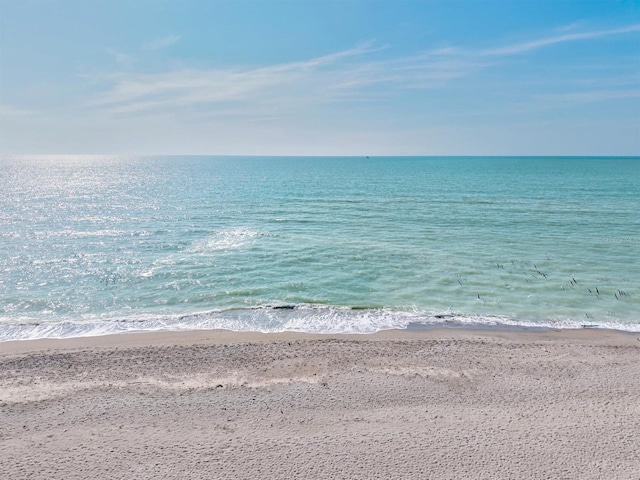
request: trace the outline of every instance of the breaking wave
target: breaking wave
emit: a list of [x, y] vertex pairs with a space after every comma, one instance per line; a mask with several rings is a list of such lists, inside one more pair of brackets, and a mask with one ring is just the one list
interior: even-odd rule
[[611, 322], [593, 322], [583, 323], [566, 319], [552, 319], [545, 321], [524, 321], [505, 317], [457, 314], [452, 312], [434, 313], [377, 308], [349, 307], [301, 304], [297, 305], [278, 304], [251, 308], [243, 308], [201, 312], [188, 315], [142, 316], [125, 319], [68, 320], [44, 323], [32, 322], [0, 324], [0, 341], [96, 336], [120, 333], [162, 331], [186, 331], [220, 329], [242, 332], [272, 333], [277, 332], [297, 332], [327, 334], [366, 334], [388, 329], [404, 329], [417, 330], [427, 328], [464, 328], [568, 329], [591, 328], [610, 329], [640, 333], [640, 325]]

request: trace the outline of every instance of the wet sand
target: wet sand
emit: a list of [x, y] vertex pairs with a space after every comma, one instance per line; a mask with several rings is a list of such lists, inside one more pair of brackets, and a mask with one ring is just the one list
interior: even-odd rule
[[602, 330], [527, 332], [443, 329], [423, 331], [389, 331], [371, 335], [241, 334], [223, 331], [129, 334], [61, 340], [44, 340], [0, 343], [0, 471], [5, 479], [208, 478], [253, 479], [332, 479], [486, 479], [516, 478], [539, 479], [638, 479], [640, 468], [640, 335]]

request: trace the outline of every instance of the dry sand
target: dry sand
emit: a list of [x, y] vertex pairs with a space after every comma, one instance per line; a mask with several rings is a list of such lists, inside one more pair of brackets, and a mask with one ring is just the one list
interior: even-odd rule
[[437, 330], [418, 332], [395, 331], [363, 336], [336, 336], [235, 334], [221, 331], [119, 335], [78, 339], [0, 343], [0, 476], [9, 479], [104, 479], [108, 478], [353, 479], [640, 479], [640, 342], [637, 334], [606, 331], [513, 332], [460, 330]]

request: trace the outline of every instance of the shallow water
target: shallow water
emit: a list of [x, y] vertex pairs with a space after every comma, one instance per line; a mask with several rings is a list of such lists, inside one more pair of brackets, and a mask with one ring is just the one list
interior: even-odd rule
[[73, 336], [136, 330], [218, 328], [259, 331], [367, 332], [419, 323], [500, 324], [576, 328], [587, 324], [640, 332], [640, 158], [475, 158], [113, 157], [0, 157], [0, 339]]

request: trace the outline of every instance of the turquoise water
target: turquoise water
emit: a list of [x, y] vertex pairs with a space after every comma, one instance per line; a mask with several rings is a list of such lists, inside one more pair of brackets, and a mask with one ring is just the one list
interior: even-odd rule
[[224, 328], [242, 331], [368, 332], [417, 324], [498, 324], [574, 328], [588, 325], [640, 332], [640, 158], [470, 158], [116, 157], [0, 157], [0, 339], [77, 336], [134, 330]]

